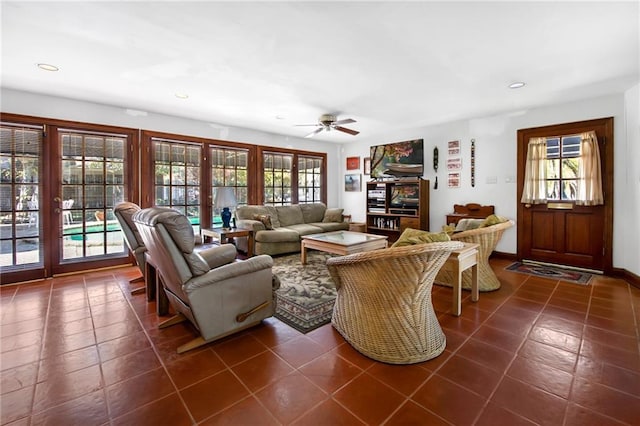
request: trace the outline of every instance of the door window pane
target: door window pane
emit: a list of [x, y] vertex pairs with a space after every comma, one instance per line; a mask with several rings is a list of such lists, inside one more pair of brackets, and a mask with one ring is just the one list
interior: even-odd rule
[[113, 207], [124, 200], [124, 192], [127, 184], [125, 172], [127, 137], [119, 135], [96, 134], [60, 129], [59, 134], [62, 154], [60, 174], [62, 178], [61, 200], [56, 207], [60, 209], [60, 225], [62, 229], [61, 250], [61, 261], [80, 261], [85, 259], [118, 254], [124, 255], [127, 251], [118, 222], [113, 213]]
[[41, 127], [30, 127], [1, 123], [0, 128], [0, 272], [11, 272], [43, 266], [43, 249], [42, 226], [40, 219], [41, 191], [41, 151], [43, 139]]

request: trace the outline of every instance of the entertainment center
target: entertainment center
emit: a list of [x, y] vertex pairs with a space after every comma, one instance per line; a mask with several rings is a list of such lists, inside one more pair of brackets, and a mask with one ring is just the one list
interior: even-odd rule
[[395, 242], [406, 227], [429, 231], [429, 181], [419, 178], [403, 178], [390, 180], [379, 180], [367, 182], [367, 204], [366, 219], [367, 233], [387, 236], [390, 243]]

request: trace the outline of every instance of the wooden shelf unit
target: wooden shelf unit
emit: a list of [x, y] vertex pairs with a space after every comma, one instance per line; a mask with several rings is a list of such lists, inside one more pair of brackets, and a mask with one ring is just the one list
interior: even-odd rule
[[391, 180], [367, 182], [367, 218], [366, 225], [367, 233], [382, 235], [386, 235], [390, 243], [394, 243], [406, 228], [429, 230], [429, 181], [417, 178], [407, 178]]

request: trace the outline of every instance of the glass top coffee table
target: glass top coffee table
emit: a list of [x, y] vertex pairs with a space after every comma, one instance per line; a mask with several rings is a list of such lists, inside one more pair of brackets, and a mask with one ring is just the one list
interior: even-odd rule
[[387, 236], [376, 235], [357, 232], [345, 231], [337, 231], [318, 234], [314, 234], [302, 236], [301, 247], [301, 263], [306, 264], [306, 249], [313, 249], [336, 254], [343, 255], [380, 249], [387, 248]]

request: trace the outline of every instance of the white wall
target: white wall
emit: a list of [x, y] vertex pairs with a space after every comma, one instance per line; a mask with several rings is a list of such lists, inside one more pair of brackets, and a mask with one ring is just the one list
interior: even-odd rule
[[267, 133], [250, 129], [221, 125], [180, 117], [151, 113], [146, 116], [133, 116], [126, 113], [126, 108], [92, 103], [13, 90], [2, 88], [1, 93], [1, 108], [2, 112], [58, 119], [157, 131], [182, 135], [268, 146], [290, 148], [309, 151], [327, 153], [328, 173], [328, 196], [327, 203], [329, 207], [339, 207], [340, 194], [332, 188], [337, 188], [340, 175], [335, 168], [339, 163], [339, 145], [332, 143]]
[[[519, 129], [614, 116], [614, 154], [614, 233], [613, 266], [640, 275], [640, 169], [640, 91], [638, 84], [623, 94], [612, 95], [578, 102], [520, 111], [491, 117], [486, 117], [412, 129], [398, 129], [376, 138], [364, 138], [340, 145], [300, 138], [294, 138], [247, 129], [220, 125], [184, 118], [150, 113], [146, 116], [132, 116], [127, 114], [124, 108], [91, 103], [6, 89], [1, 89], [2, 112], [152, 130], [170, 133], [269, 146], [284, 147], [327, 153], [328, 171], [328, 207], [342, 207], [357, 221], [365, 221], [366, 191], [344, 192], [345, 157], [356, 156], [367, 157], [371, 145], [421, 138], [425, 141], [425, 178], [431, 180], [432, 189], [435, 175], [432, 166], [432, 153], [435, 146], [439, 147], [440, 161], [438, 172], [439, 189], [431, 190], [430, 225], [431, 230], [439, 230], [445, 221], [445, 215], [451, 211], [454, 203], [461, 204], [472, 202], [495, 205], [497, 214], [515, 219], [517, 207], [515, 177], [516, 173], [517, 133]], [[447, 141], [457, 140], [461, 141], [463, 166], [461, 188], [448, 189], [446, 178]], [[517, 252], [516, 230], [512, 228], [506, 232], [496, 250], [512, 254]], [[471, 189], [469, 171], [471, 138], [476, 139], [476, 187]], [[487, 183], [495, 177], [495, 183]]]
[[[640, 268], [637, 255], [640, 233], [637, 223], [639, 204], [638, 183], [639, 179], [637, 163], [639, 159], [638, 136], [638, 86], [624, 94], [618, 94], [577, 102], [513, 112], [501, 115], [454, 122], [421, 128], [390, 131], [381, 137], [363, 139], [356, 143], [344, 144], [341, 153], [341, 167], [345, 174], [345, 158], [349, 156], [369, 157], [369, 146], [412, 139], [425, 139], [425, 178], [431, 180], [430, 230], [440, 230], [445, 223], [445, 216], [453, 210], [453, 204], [465, 204], [471, 202], [495, 205], [497, 214], [515, 219], [517, 211], [516, 165], [517, 157], [517, 130], [535, 127], [614, 116], [614, 232], [613, 267], [626, 269], [638, 275]], [[448, 189], [446, 175], [447, 141], [460, 140], [462, 150], [461, 154], [463, 166], [461, 188]], [[341, 205], [359, 221], [365, 221], [366, 191], [358, 193], [343, 193]], [[515, 227], [507, 230], [497, 247], [498, 251], [515, 254], [517, 250], [517, 235]], [[470, 184], [470, 144], [472, 137], [476, 142], [476, 185], [473, 189]], [[439, 149], [438, 190], [433, 190], [433, 182], [436, 175], [432, 167], [433, 149], [436, 145]], [[630, 229], [628, 222], [636, 222]], [[630, 218], [633, 211], [635, 219]]]
[[624, 203], [621, 207], [620, 219], [617, 223], [618, 234], [613, 234], [623, 240], [622, 246], [624, 250], [623, 255], [623, 264], [625, 269], [640, 276], [640, 152], [640, 84], [625, 92], [625, 100], [626, 152], [623, 153], [626, 167], [622, 170], [624, 182], [627, 187], [621, 188], [616, 184], [616, 189]]

